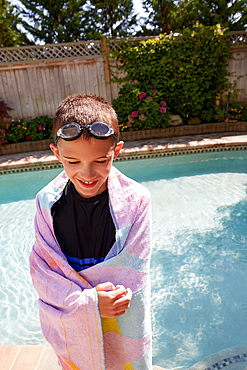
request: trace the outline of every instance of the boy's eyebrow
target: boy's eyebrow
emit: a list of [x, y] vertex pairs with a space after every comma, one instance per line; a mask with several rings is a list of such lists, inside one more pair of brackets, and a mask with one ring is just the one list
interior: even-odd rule
[[[108, 154], [107, 155], [95, 158], [96, 159], [100, 159], [107, 158], [111, 156], [112, 155]], [[62, 156], [66, 159], [75, 159], [79, 160], [79, 158], [74, 157]]]
[[74, 157], [72, 157], [62, 156], [66, 159], [78, 159]]

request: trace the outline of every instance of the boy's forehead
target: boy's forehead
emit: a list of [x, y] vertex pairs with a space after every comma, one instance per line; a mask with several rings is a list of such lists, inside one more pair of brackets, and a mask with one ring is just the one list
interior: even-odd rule
[[59, 151], [61, 151], [63, 155], [67, 157], [72, 156], [85, 156], [86, 153], [89, 156], [107, 156], [114, 148], [111, 138], [104, 140], [99, 140], [92, 137], [88, 138], [81, 137], [75, 140], [71, 141], [66, 141], [60, 138], [57, 145]]

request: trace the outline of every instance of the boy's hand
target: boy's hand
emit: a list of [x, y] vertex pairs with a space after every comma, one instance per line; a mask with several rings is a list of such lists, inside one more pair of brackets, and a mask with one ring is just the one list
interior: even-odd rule
[[101, 317], [110, 318], [114, 318], [123, 315], [129, 307], [132, 296], [132, 292], [130, 288], [126, 288], [121, 285], [115, 287], [112, 283], [108, 282], [107, 283], [103, 283], [96, 286], [96, 290], [98, 295], [98, 304], [100, 312]]

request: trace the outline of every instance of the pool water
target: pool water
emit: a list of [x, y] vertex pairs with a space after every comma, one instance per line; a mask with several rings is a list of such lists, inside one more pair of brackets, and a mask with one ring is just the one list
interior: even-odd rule
[[[120, 162], [114, 163], [120, 170], [143, 184], [150, 190], [152, 197], [153, 221], [153, 251], [151, 264], [153, 341], [153, 364], [170, 369], [186, 369], [207, 356], [230, 347], [247, 344], [247, 334], [245, 326], [247, 316], [247, 297], [246, 292], [247, 270], [247, 227], [247, 200], [246, 196], [247, 182], [247, 151], [230, 151]], [[35, 209], [34, 197], [38, 190], [59, 173], [61, 169], [0, 176], [0, 285], [0, 315], [1, 321], [0, 344], [45, 344], [39, 325], [37, 297], [32, 287], [28, 267], [28, 258], [34, 238], [33, 231], [33, 220]]]

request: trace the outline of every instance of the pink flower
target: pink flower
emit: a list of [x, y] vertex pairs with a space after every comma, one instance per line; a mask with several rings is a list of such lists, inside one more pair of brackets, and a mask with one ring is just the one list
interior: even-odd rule
[[139, 113], [137, 112], [139, 111], [132, 111], [131, 116], [133, 117], [137, 117]]
[[164, 107], [165, 106], [167, 105], [165, 101], [161, 101], [160, 104], [160, 105]]
[[147, 94], [145, 93], [141, 93], [138, 95], [139, 99], [145, 98]]
[[39, 131], [43, 130], [43, 126], [41, 125], [39, 125], [38, 128], [38, 130], [41, 130]]
[[160, 109], [160, 113], [166, 113], [166, 108], [165, 107], [161, 107]]

